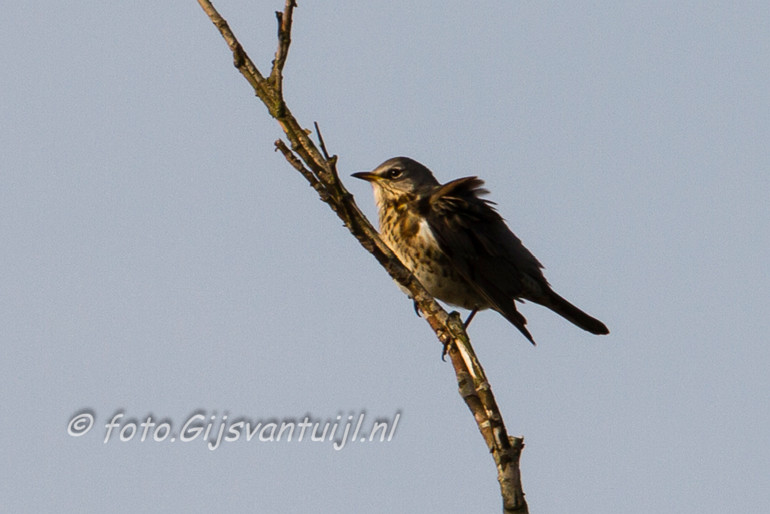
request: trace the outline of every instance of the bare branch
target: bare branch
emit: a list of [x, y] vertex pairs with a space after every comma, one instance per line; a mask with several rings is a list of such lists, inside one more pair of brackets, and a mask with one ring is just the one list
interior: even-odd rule
[[280, 140], [275, 142], [276, 150], [280, 151], [291, 165], [302, 174], [319, 195], [334, 211], [365, 249], [369, 251], [395, 280], [407, 289], [439, 340], [448, 350], [455, 371], [460, 393], [472, 413], [480, 431], [495, 461], [503, 500], [503, 510], [507, 513], [527, 513], [528, 509], [521, 486], [519, 463], [523, 442], [521, 438], [509, 437], [485, 374], [476, 356], [459, 316], [455, 313], [450, 316], [435, 300], [383, 242], [374, 228], [360, 211], [353, 198], [340, 181], [336, 168], [336, 156], [330, 156], [316, 122], [315, 127], [319, 140], [320, 151], [309, 137], [309, 131], [302, 128], [286, 106], [282, 94], [283, 69], [288, 53], [295, 0], [286, 0], [284, 11], [276, 14], [278, 19], [278, 46], [269, 79], [264, 77], [249, 58], [228, 25], [208, 0], [197, 0], [232, 50], [235, 65], [251, 85], [272, 116], [279, 122], [292, 148]]
[[248, 56], [231, 30], [225, 19], [220, 15], [209, 1], [205, 0], [199, 0], [199, 4], [203, 9], [220, 32], [222, 36], [232, 51], [234, 58], [234, 64], [249, 82], [266, 105], [275, 101], [272, 97], [272, 91], [268, 88], [265, 80]]
[[304, 166], [302, 162], [286, 145], [282, 140], [276, 140], [275, 143], [276, 150], [281, 152], [289, 163], [307, 179], [310, 184], [318, 193], [322, 201], [329, 203], [329, 196], [324, 186], [318, 180], [313, 173]]

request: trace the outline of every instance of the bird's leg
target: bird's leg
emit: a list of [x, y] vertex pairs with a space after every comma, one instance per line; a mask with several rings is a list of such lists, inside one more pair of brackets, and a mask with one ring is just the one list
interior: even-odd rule
[[463, 329], [467, 329], [472, 320], [478, 311], [478, 309], [474, 308], [470, 313], [468, 317], [465, 321], [463, 325]]

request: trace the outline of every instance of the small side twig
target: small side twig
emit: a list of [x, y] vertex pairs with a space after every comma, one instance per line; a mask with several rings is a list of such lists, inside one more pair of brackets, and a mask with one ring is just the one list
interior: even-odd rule
[[324, 140], [319, 127], [318, 123], [314, 121], [314, 125], [317, 136], [319, 141], [319, 145], [323, 153], [324, 157], [328, 160], [332, 159], [327, 151]]

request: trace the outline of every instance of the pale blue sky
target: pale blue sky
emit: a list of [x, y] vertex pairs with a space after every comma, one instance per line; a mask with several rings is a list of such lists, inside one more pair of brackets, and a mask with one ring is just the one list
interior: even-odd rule
[[[234, 68], [228, 48], [196, 3], [15, 2], [7, 5], [0, 40], [0, 149], [0, 324], [3, 341], [0, 497], [8, 511], [453, 512], [500, 511], [495, 469], [431, 332], [395, 285], [271, 145], [281, 132]], [[285, 78], [285, 99], [305, 127], [318, 121], [345, 177], [396, 155], [409, 155], [430, 167], [441, 181], [468, 175], [484, 177], [504, 218], [544, 265], [553, 288], [609, 325], [610, 337], [592, 337], [539, 306], [522, 306], [539, 347], [533, 348], [499, 314], [480, 313], [469, 330], [512, 434], [525, 435], [522, 480], [533, 513], [767, 512], [770, 507], [770, 361], [768, 300], [770, 247], [770, 5], [765, 2], [596, 2], [580, 5], [534, 2], [396, 2], [299, 2]], [[210, 452], [202, 442], [103, 442], [106, 422], [121, 409], [127, 418], [169, 418], [177, 429], [194, 411], [260, 420], [347, 415], [364, 410], [372, 419], [402, 413], [395, 437], [388, 443], [353, 444], [336, 453], [329, 444], [232, 442]], [[282, 1], [216, 2], [256, 63], [267, 71], [275, 46], [275, 12]], [[96, 415], [93, 431], [77, 439], [67, 434], [68, 420], [84, 408]], [[366, 214], [375, 216], [369, 185], [345, 179]]]

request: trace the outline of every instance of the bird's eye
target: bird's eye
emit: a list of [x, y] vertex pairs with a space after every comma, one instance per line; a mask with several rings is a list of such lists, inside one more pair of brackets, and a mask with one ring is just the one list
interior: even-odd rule
[[395, 179], [399, 178], [402, 174], [402, 169], [400, 168], [391, 168], [387, 173], [387, 177], [390, 179]]

